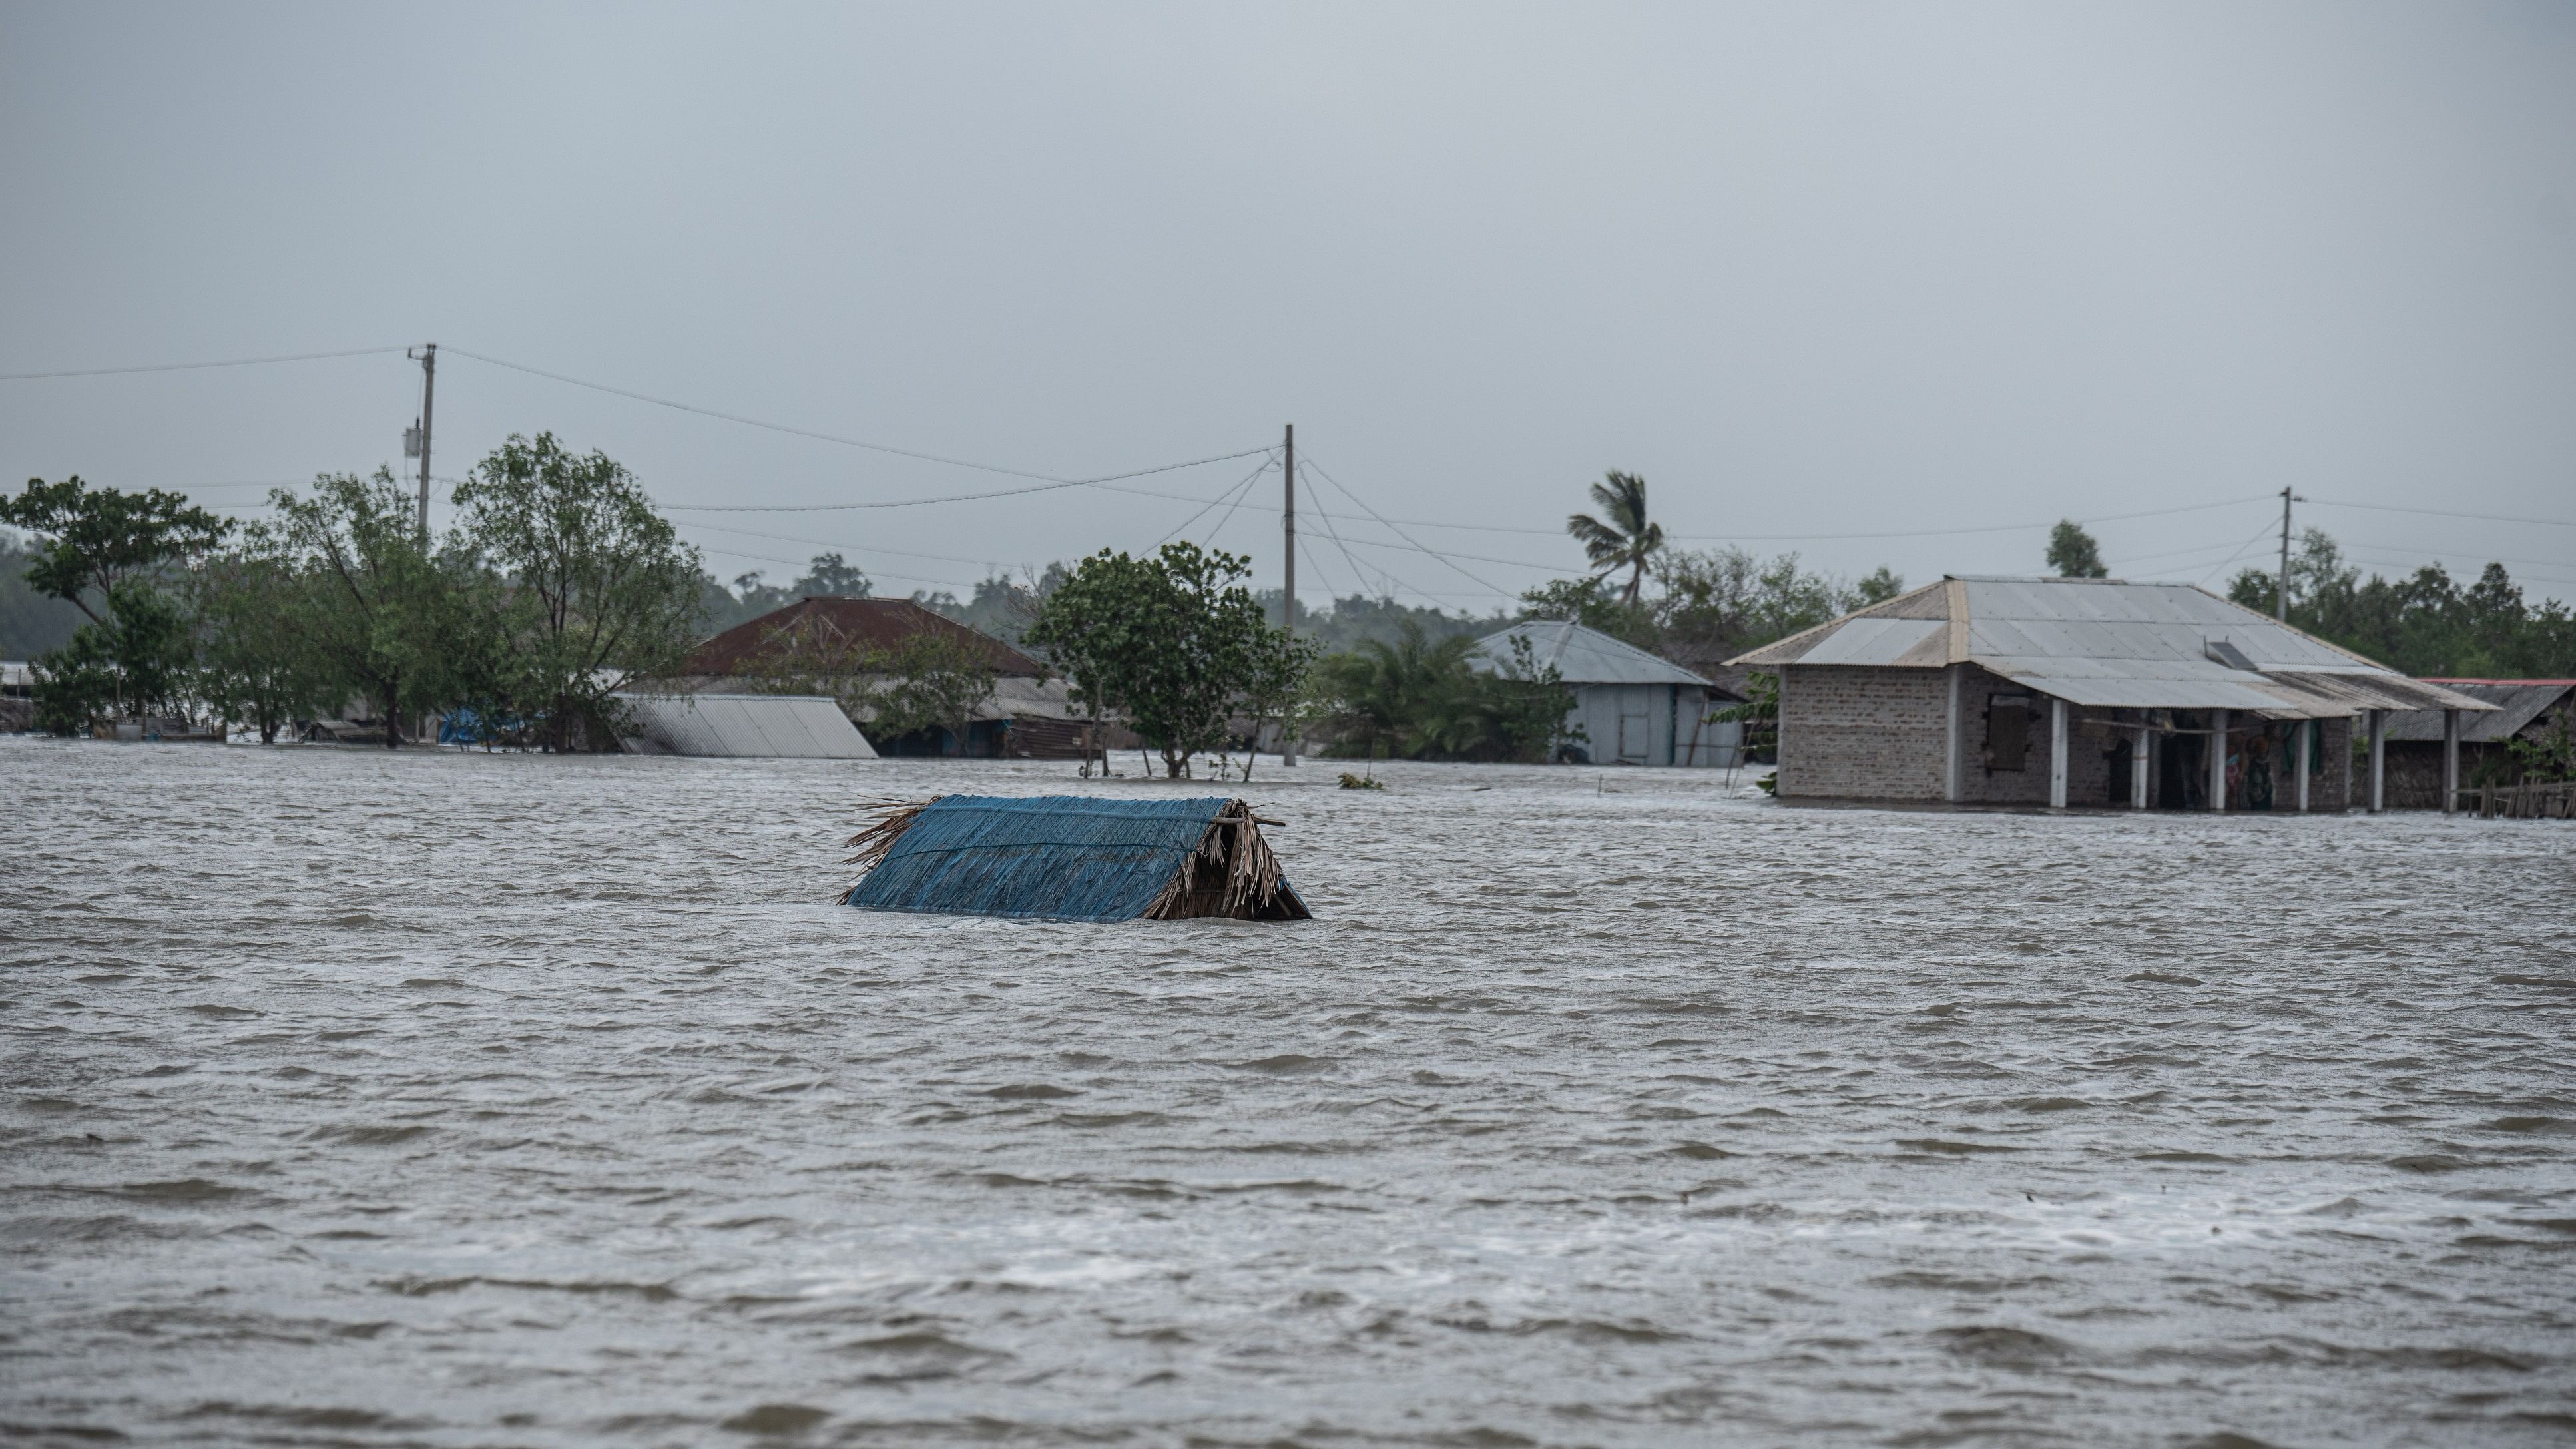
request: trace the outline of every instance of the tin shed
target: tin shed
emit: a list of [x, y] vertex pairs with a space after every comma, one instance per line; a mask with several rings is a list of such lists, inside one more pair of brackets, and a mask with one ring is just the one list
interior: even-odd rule
[[1582, 729], [1580, 740], [1566, 749], [1567, 757], [1583, 763], [1667, 766], [1730, 766], [1740, 762], [1741, 724], [1707, 725], [1712, 694], [1724, 695], [1699, 674], [1601, 632], [1570, 621], [1536, 621], [1515, 625], [1480, 639], [1470, 666], [1487, 673], [1512, 667], [1515, 637], [1529, 640], [1534, 667], [1555, 667], [1561, 680], [1575, 690], [1577, 701], [1566, 722]]

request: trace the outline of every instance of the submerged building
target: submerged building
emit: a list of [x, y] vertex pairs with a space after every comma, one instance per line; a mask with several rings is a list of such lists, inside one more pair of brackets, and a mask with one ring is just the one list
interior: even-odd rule
[[974, 706], [963, 739], [943, 727], [880, 738], [871, 709], [857, 706], [849, 715], [876, 754], [1055, 759], [1079, 759], [1086, 753], [1082, 723], [1074, 717], [1065, 682], [1041, 662], [1001, 640], [906, 599], [811, 596], [717, 634], [693, 650], [676, 678], [658, 682], [655, 691], [731, 695], [774, 688], [783, 680], [796, 683], [800, 694], [818, 685], [854, 684], [851, 697], [864, 697], [868, 686], [885, 682], [868, 669], [925, 635], [948, 646], [955, 655], [991, 673], [992, 694]]
[[1204, 918], [1281, 921], [1310, 919], [1308, 906], [1290, 883], [1260, 829], [1265, 822], [1241, 799], [1123, 800], [1063, 796], [1011, 797], [949, 796], [877, 808], [875, 821], [848, 841], [865, 875], [844, 895], [845, 904], [867, 909], [1102, 922]]
[[[2194, 586], [2087, 579], [1951, 577], [1748, 653], [1730, 663], [1777, 672], [1779, 683], [1779, 798], [2226, 810], [2332, 810], [2384, 804], [2385, 725], [2391, 711], [2439, 711], [2451, 728], [2450, 771], [2456, 781], [2459, 717], [2494, 707], [2465, 693], [2410, 678]], [[2363, 766], [2354, 766], [2356, 727], [2369, 741]]]
[[1579, 763], [1730, 767], [1740, 763], [1742, 724], [1708, 722], [1712, 702], [1731, 703], [1736, 699], [1697, 673], [1596, 630], [1567, 620], [1520, 623], [1480, 639], [1470, 666], [1486, 673], [1515, 667], [1515, 638], [1528, 640], [1532, 669], [1554, 668], [1577, 699], [1567, 718], [1569, 743], [1562, 755]]
[[[2457, 734], [2457, 776], [2462, 786], [2517, 782], [2526, 774], [2511, 752], [2511, 742], [2519, 740], [2534, 744], [2576, 732], [2576, 679], [2484, 679], [2438, 678], [2425, 681], [2490, 703], [2493, 712], [2461, 718]], [[2447, 748], [2445, 714], [2427, 709], [2394, 714], [2388, 724], [2387, 803], [2390, 808], [2439, 808]]]

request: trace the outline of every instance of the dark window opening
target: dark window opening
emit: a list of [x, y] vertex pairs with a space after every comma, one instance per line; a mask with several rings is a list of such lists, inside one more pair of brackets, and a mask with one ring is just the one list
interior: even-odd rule
[[2024, 770], [2028, 747], [2029, 695], [1998, 695], [1989, 696], [1984, 763], [1989, 772]]

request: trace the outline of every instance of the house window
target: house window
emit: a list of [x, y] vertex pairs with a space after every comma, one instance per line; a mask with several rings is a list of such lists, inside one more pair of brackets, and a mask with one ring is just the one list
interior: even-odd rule
[[1984, 763], [1988, 771], [2020, 771], [2024, 769], [2028, 745], [2028, 724], [2030, 697], [2024, 694], [1996, 694], [1989, 697]]

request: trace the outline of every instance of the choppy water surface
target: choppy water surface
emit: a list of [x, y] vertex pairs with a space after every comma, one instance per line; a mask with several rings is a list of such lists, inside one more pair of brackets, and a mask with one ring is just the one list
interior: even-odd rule
[[1338, 792], [1315, 767], [1251, 786], [1319, 920], [1100, 927], [871, 915], [825, 903], [864, 798], [1080, 789], [1068, 767], [551, 759], [1, 742], [0, 1427], [41, 1440], [477, 1445], [803, 1443], [1373, 1444], [2566, 1442], [2576, 1422], [2576, 831], [2546, 823], [1790, 811], [1700, 774], [1396, 767], [1387, 795]]

